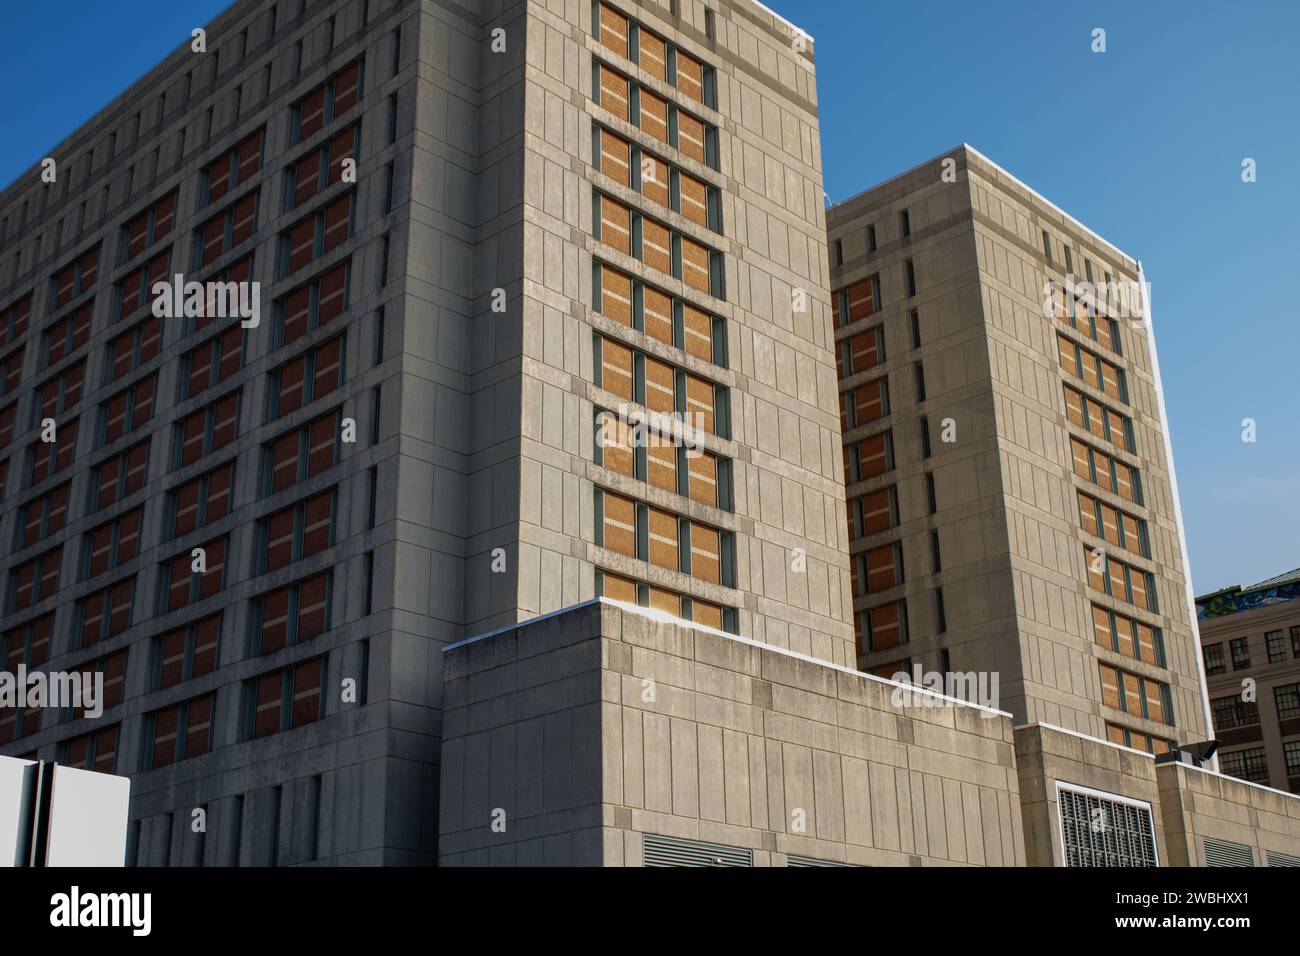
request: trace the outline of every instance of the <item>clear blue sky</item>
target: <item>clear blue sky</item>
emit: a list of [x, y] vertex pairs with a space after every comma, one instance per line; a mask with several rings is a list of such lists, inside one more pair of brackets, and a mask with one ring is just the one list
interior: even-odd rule
[[[1248, 584], [1300, 565], [1300, 427], [1298, 423], [1300, 223], [1300, 3], [1289, 0], [1228, 5], [1206, 2], [924, 2], [888, 3], [871, 0], [768, 0], [815, 38], [826, 185], [832, 199], [845, 197], [966, 141], [1143, 263], [1153, 290], [1153, 305], [1196, 590], [1201, 593], [1232, 583]], [[5, 185], [225, 7], [225, 0], [136, 0], [123, 4], [70, 0], [54, 13], [48, 4], [9, 2], [0, 36], [0, 75], [13, 95], [0, 108], [0, 182]], [[1258, 161], [1258, 182], [1242, 184], [1239, 164], [1247, 156]], [[1241, 442], [1241, 421], [1248, 416], [1258, 421], [1258, 442]], [[1107, 30], [1107, 53], [1090, 52], [1092, 28]]]

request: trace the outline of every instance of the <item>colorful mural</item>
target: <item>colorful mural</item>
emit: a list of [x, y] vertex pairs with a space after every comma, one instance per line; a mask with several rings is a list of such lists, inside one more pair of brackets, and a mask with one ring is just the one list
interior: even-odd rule
[[1217, 595], [1197, 604], [1197, 620], [1205, 620], [1239, 612], [1272, 605], [1295, 599], [1300, 597], [1300, 581], [1292, 581], [1273, 587], [1243, 592], [1237, 591]]

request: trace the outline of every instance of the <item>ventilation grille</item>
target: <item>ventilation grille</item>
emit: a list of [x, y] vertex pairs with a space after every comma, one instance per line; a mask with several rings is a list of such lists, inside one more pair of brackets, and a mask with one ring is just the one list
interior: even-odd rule
[[1206, 864], [1207, 867], [1254, 867], [1254, 859], [1252, 849], [1248, 846], [1227, 841], [1222, 841], [1209, 838], [1202, 838]]
[[787, 867], [852, 867], [852, 864], [793, 855], [789, 855], [787, 859]]
[[643, 839], [643, 862], [646, 867], [753, 867], [752, 851], [718, 844], [649, 834], [644, 834]]
[[1066, 867], [1157, 867], [1154, 833], [1149, 805], [1139, 806], [1060, 786], [1058, 790], [1060, 815]]
[[1268, 866], [1273, 867], [1300, 867], [1300, 857], [1285, 854], [1272, 851], [1267, 851]]

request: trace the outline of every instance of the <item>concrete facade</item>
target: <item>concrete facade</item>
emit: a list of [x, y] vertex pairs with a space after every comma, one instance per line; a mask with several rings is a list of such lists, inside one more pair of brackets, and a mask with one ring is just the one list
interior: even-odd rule
[[646, 834], [748, 849], [756, 866], [787, 866], [789, 857], [871, 866], [1024, 865], [1024, 850], [1010, 716], [932, 695], [904, 707], [890, 697], [904, 689], [894, 683], [630, 606], [600, 601], [454, 646], [445, 653], [446, 700], [440, 863], [444, 865], [643, 865]]

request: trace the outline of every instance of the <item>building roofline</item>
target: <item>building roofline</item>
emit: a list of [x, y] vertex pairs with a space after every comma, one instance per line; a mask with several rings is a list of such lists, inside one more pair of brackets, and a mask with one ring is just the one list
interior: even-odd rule
[[839, 202], [833, 203], [828, 212], [832, 212], [841, 206], [846, 205], [909, 175], [939, 159], [964, 149], [1015, 183], [1082, 232], [1121, 257], [1136, 265], [1138, 260], [1084, 224], [1032, 187], [968, 143], [962, 142], [952, 149], [940, 153], [908, 169], [863, 190]]
[[914, 683], [903, 683], [743, 636], [679, 618], [668, 613], [601, 596], [459, 641], [443, 647], [444, 653], [556, 616], [597, 604], [607, 605], [663, 623], [669, 623], [691, 630], [696, 630], [811, 663], [867, 680], [892, 686], [959, 706], [977, 710], [991, 716], [1014, 717], [1011, 713], [944, 694]]
[[811, 40], [815, 40], [808, 32], [766, 5], [758, 0], [750, 0], [753, 5], [774, 17], [801, 35]]

